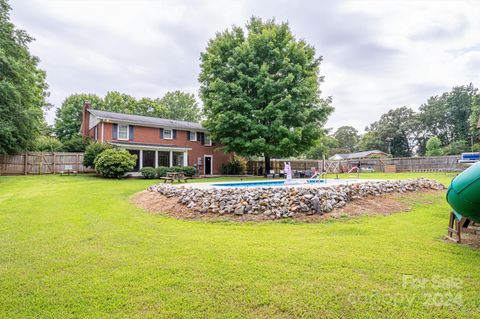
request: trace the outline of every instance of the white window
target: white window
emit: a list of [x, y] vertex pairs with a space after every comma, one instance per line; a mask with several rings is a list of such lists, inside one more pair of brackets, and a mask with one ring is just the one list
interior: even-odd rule
[[197, 139], [197, 132], [190, 132], [189, 139], [189, 141], [196, 141]]
[[211, 146], [212, 144], [211, 138], [209, 134], [205, 134], [204, 137], [204, 145], [207, 146]]
[[171, 129], [164, 129], [163, 132], [163, 138], [166, 139], [173, 139], [173, 134]]
[[121, 140], [128, 140], [128, 137], [129, 129], [128, 125], [118, 125], [118, 139]]

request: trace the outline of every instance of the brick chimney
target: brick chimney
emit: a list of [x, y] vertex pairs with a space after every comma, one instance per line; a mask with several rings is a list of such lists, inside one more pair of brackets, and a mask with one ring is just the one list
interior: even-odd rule
[[86, 110], [90, 109], [91, 105], [90, 101], [84, 101], [83, 107], [82, 116], [81, 133], [84, 138], [88, 138], [89, 124], [89, 112]]

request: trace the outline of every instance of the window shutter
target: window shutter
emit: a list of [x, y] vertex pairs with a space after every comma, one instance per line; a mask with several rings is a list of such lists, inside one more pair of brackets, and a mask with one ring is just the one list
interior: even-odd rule
[[164, 133], [164, 129], [162, 128], [160, 128], [160, 138], [163, 139], [164, 138], [164, 134], [162, 133]]
[[172, 130], [173, 134], [172, 132], [173, 136], [174, 141], [176, 138], [176, 132], [177, 134], [176, 130]]
[[113, 124], [112, 129], [112, 139], [115, 140], [117, 139], [118, 128], [118, 124]]
[[134, 140], [134, 127], [135, 126], [131, 125], [129, 127], [129, 140], [132, 141]]
[[200, 132], [197, 132], [197, 141], [199, 141], [200, 143], [201, 139], [201, 134], [204, 134]]
[[190, 141], [191, 141], [191, 132], [189, 131], [187, 131], [187, 140]]
[[201, 136], [201, 144], [204, 145], [205, 143], [204, 134], [202, 131]]

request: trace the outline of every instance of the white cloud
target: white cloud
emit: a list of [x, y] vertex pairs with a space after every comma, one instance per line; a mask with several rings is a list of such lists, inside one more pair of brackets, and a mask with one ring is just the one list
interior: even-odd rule
[[[12, 2], [12, 21], [37, 39], [30, 48], [41, 60], [41, 67], [46, 70], [51, 94], [50, 100], [56, 107], [71, 93], [90, 92], [102, 95], [109, 90], [116, 90], [140, 97], [144, 96], [157, 97], [170, 90], [184, 90], [197, 94], [198, 88], [199, 57], [211, 37], [233, 24], [244, 25], [250, 16], [257, 15], [266, 18], [276, 17], [278, 21], [288, 21], [295, 34], [315, 46], [318, 54], [325, 58], [320, 70], [325, 77], [322, 89], [324, 96], [333, 96], [335, 111], [327, 126], [353, 125], [361, 130], [390, 108], [404, 105], [417, 107], [431, 95], [439, 94], [453, 86], [472, 83], [479, 85], [480, 49], [480, 22], [477, 18], [480, 11], [480, 3], [474, 1], [318, 1], [227, 1], [65, 1], [16, 0]], [[54, 109], [48, 115], [48, 121], [52, 122], [54, 114]]]

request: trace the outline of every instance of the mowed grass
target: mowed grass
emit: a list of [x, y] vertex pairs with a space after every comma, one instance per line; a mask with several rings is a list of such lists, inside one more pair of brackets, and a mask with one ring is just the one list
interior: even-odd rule
[[[442, 194], [422, 195], [411, 211], [387, 216], [373, 216], [338, 220], [317, 224], [279, 222], [238, 224], [185, 221], [147, 213], [129, 203], [129, 196], [156, 182], [142, 179], [107, 180], [89, 176], [28, 176], [24, 177], [0, 177], [0, 318], [259, 318], [263, 317], [356, 318], [471, 318], [480, 317], [480, 252], [471, 248], [443, 241], [448, 221], [449, 209]], [[397, 178], [430, 177], [448, 183], [453, 175], [433, 174], [363, 174], [370, 178]], [[425, 288], [403, 283], [404, 275], [426, 282]], [[432, 281], [443, 281], [443, 289], [432, 285]]]

